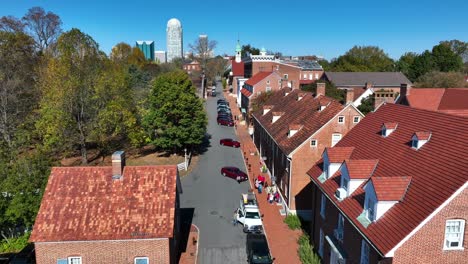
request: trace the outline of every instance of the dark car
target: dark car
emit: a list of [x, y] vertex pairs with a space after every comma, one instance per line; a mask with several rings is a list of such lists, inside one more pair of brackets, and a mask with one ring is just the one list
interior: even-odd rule
[[231, 112], [231, 109], [229, 107], [219, 106], [217, 108], [218, 113], [220, 111], [226, 111]]
[[272, 264], [275, 259], [271, 257], [267, 241], [265, 235], [261, 234], [255, 234], [251, 233], [247, 235], [247, 243], [246, 247], [248, 259], [248, 262], [254, 264]]
[[226, 103], [228, 102], [224, 99], [218, 99], [217, 102], [218, 104], [223, 102]]
[[217, 117], [217, 119], [227, 119], [232, 121], [233, 119], [232, 115], [230, 114], [223, 113], [219, 113]]
[[221, 139], [220, 141], [220, 145], [233, 147], [238, 148], [240, 147], [240, 142], [234, 140], [229, 138], [224, 138], [226, 139]]
[[247, 174], [240, 170], [239, 168], [235, 167], [224, 167], [221, 169], [221, 173], [223, 176], [238, 180], [239, 181], [244, 181], [248, 180], [248, 178]]
[[234, 126], [234, 121], [231, 119], [222, 118], [218, 118], [217, 121], [218, 125], [228, 126], [232, 126], [230, 127]]

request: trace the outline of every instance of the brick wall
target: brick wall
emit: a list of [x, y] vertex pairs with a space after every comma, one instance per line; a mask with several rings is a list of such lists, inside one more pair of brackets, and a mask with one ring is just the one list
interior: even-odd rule
[[344, 124], [338, 124], [338, 116], [333, 119], [330, 123], [323, 127], [314, 137], [318, 142], [318, 146], [314, 148], [310, 146], [310, 140], [300, 147], [298, 151], [294, 153], [292, 160], [291, 193], [292, 198], [291, 203], [290, 210], [311, 210], [311, 191], [310, 186], [306, 188], [307, 185], [310, 184], [310, 178], [306, 173], [320, 158], [325, 148], [331, 146], [332, 133], [341, 133], [343, 138], [357, 123], [353, 123], [353, 116], [359, 116], [362, 118], [358, 112], [352, 107], [348, 106], [340, 115], [344, 116], [345, 120]]
[[36, 259], [37, 264], [56, 264], [58, 259], [65, 259], [72, 256], [82, 256], [82, 264], [113, 264], [117, 263], [122, 264], [134, 264], [134, 257], [149, 257], [149, 263], [171, 263], [170, 254], [170, 244], [172, 240], [168, 239], [162, 239], [158, 240], [137, 240], [115, 241], [85, 242], [44, 243], [35, 243]]
[[[468, 258], [467, 242], [468, 236], [468, 211], [467, 207], [468, 203], [468, 189], [465, 190], [442, 210], [422, 228], [396, 251], [393, 259], [393, 263], [466, 263]], [[465, 219], [464, 239], [463, 242], [464, 250], [443, 250], [445, 235], [445, 222], [450, 219]]]

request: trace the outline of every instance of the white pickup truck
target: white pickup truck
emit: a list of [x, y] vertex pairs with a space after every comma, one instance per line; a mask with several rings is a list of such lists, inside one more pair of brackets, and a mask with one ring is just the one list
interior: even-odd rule
[[263, 232], [262, 217], [264, 215], [261, 215], [258, 207], [256, 198], [253, 192], [246, 194], [242, 194], [242, 197], [240, 201], [240, 206], [237, 211], [237, 221], [243, 224], [243, 231], [247, 233], [259, 233]]

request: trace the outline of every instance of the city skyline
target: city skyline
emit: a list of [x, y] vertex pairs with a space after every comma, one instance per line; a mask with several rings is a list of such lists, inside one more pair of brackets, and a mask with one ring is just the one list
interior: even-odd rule
[[[464, 10], [468, 9], [468, 3], [461, 0], [449, 0], [441, 6], [435, 1], [409, 1], [396, 0], [391, 3], [380, 3], [377, 7], [374, 2], [367, 0], [352, 3], [344, 1], [314, 2], [291, 0], [286, 11], [272, 17], [271, 5], [264, 1], [247, 2], [240, 0], [233, 6], [221, 5], [213, 0], [209, 0], [203, 5], [191, 2], [177, 3], [146, 3], [144, 7], [119, 4], [125, 2], [115, 1], [111, 2], [103, 1], [96, 3], [87, 0], [75, 3], [52, 0], [39, 2], [30, 0], [18, 2], [5, 1], [2, 5], [1, 16], [9, 16], [22, 17], [32, 6], [39, 6], [60, 16], [63, 22], [63, 28], [66, 32], [72, 28], [78, 28], [95, 39], [99, 44], [101, 49], [108, 54], [113, 46], [120, 42], [132, 44], [137, 40], [144, 39], [155, 41], [155, 50], [166, 50], [166, 24], [169, 19], [174, 17], [180, 20], [184, 29], [184, 50], [188, 50], [188, 44], [196, 40], [200, 34], [206, 34], [219, 43], [214, 54], [219, 55], [225, 54], [234, 55], [238, 38], [242, 46], [248, 44], [255, 47], [280, 52], [286, 55], [318, 55], [330, 59], [341, 55], [354, 46], [371, 45], [381, 47], [392, 59], [398, 59], [404, 52], [415, 52], [420, 53], [444, 40], [458, 39], [464, 41], [468, 41], [468, 22], [465, 18]], [[251, 10], [248, 19], [240, 19], [239, 15], [244, 10]]]

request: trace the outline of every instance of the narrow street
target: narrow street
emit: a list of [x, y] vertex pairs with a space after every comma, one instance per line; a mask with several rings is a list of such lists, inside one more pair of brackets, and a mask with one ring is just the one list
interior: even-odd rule
[[221, 176], [220, 169], [225, 166], [234, 166], [246, 171], [240, 149], [233, 148], [218, 145], [221, 138], [230, 138], [237, 139], [236, 134], [233, 127], [218, 126], [216, 121], [217, 113], [217, 100], [223, 96], [221, 84], [217, 83], [217, 97], [208, 97], [206, 101], [206, 107], [208, 118], [208, 125], [207, 132], [211, 137], [205, 152], [201, 156], [198, 163], [192, 172], [181, 180], [183, 191], [181, 195], [181, 208], [186, 211], [192, 212], [192, 223], [198, 226], [200, 231], [199, 236], [198, 263], [208, 264], [213, 263], [246, 263], [247, 258], [245, 248], [247, 236], [243, 233], [241, 225], [233, 226], [232, 221], [234, 211], [238, 207], [241, 193], [246, 193], [250, 187], [248, 181], [238, 184], [235, 180]]

